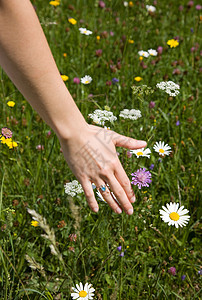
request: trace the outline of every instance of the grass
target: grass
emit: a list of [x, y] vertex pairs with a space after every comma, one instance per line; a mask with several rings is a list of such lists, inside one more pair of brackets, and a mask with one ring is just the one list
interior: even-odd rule
[[[65, 162], [57, 139], [54, 133], [48, 134], [50, 129], [30, 106], [2, 70], [0, 90], [1, 127], [9, 127], [13, 132], [13, 140], [18, 141], [18, 147], [11, 149], [1, 143], [0, 166], [1, 191], [0, 196], [0, 299], [71, 299], [71, 287], [80, 282], [90, 282], [95, 289], [95, 298], [100, 300], [131, 299], [200, 299], [200, 226], [200, 130], [200, 72], [201, 72], [199, 27], [201, 22], [200, 11], [193, 7], [189, 8], [186, 1], [179, 2], [184, 8], [180, 12], [178, 1], [158, 1], [155, 14], [148, 14], [145, 5], [154, 3], [147, 1], [134, 1], [132, 7], [124, 7], [122, 1], [106, 1], [106, 9], [99, 8], [98, 1], [70, 1], [62, 0], [58, 7], [51, 6], [48, 1], [32, 0], [60, 72], [68, 76], [67, 87], [87, 121], [91, 123], [88, 114], [99, 108], [103, 109], [107, 105], [119, 119], [113, 124], [105, 124], [119, 133], [148, 141], [148, 146], [152, 151], [151, 158], [128, 158], [126, 150], [118, 147], [119, 157], [129, 177], [140, 167], [148, 168], [153, 163], [152, 182], [149, 188], [139, 189], [134, 185], [137, 200], [134, 205], [134, 215], [128, 216], [124, 213], [116, 216], [105, 203], [99, 202], [99, 214], [92, 213], [89, 209], [83, 193], [73, 198], [67, 196], [64, 191], [64, 184], [75, 179]], [[191, 217], [187, 226], [179, 229], [166, 225], [160, 218], [159, 209], [168, 202], [178, 202], [187, 208]], [[41, 236], [44, 232], [42, 228], [31, 226], [31, 216], [27, 211], [28, 206], [46, 219], [47, 223], [55, 232], [57, 249], [63, 256], [53, 255], [50, 249], [51, 241]], [[176, 97], [170, 97], [163, 91], [156, 88], [156, 84], [164, 80], [171, 80], [180, 85], [180, 94]], [[152, 149], [155, 142], [160, 140], [164, 141], [172, 147], [172, 153], [159, 161], [159, 156]], [[130, 121], [119, 118], [119, 112], [124, 108], [141, 110], [142, 118], [136, 121]], [[132, 85], [140, 86], [147, 85], [154, 90], [153, 94], [142, 97], [132, 94]], [[144, 58], [140, 62], [138, 51], [158, 48], [163, 47], [163, 53], [155, 57]], [[73, 83], [73, 78], [89, 75], [94, 79], [88, 86]], [[179, 46], [171, 48], [166, 44], [168, 40], [178, 36]], [[78, 28], [85, 27], [94, 33], [89, 36], [81, 35]], [[119, 84], [105, 85], [113, 78], [119, 78]], [[77, 19], [77, 24], [73, 25], [68, 22], [69, 16]], [[168, 271], [173, 265], [176, 269], [176, 276], [171, 275]], [[31, 257], [34, 269], [30, 267], [25, 255]], [[12, 108], [7, 105], [8, 100], [14, 101], [16, 105]], [[155, 108], [149, 108], [150, 101], [155, 101]], [[133, 81], [136, 76], [144, 78], [139, 82]], [[116, 248], [122, 246], [123, 258]], [[77, 234], [76, 242], [71, 239], [71, 234]], [[97, 49], [102, 49], [101, 57], [96, 55]], [[36, 150], [37, 145], [43, 145], [43, 150]], [[186, 275], [185, 280], [180, 279], [182, 275]], [[135, 43], [128, 43], [129, 38]], [[181, 125], [176, 126], [177, 119]]]

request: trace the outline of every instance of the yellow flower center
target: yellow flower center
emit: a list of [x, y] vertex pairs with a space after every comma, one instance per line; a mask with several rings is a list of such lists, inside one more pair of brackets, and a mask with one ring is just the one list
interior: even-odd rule
[[144, 152], [138, 152], [137, 155], [139, 155], [139, 156], [144, 154], [142, 153]]
[[87, 80], [86, 79], [85, 84], [88, 84], [90, 82]]
[[163, 154], [165, 151], [163, 149], [159, 149], [159, 152]]
[[180, 217], [178, 213], [174, 212], [172, 212], [172, 214], [171, 212], [169, 216], [171, 220], [178, 221]]
[[85, 297], [87, 296], [87, 292], [83, 290], [79, 292], [79, 296], [84, 298]]

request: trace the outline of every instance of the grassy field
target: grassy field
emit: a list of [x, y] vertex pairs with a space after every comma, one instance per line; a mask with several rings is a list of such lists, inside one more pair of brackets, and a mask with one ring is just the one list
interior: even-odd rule
[[[120, 160], [128, 176], [132, 182], [132, 174], [142, 167], [151, 172], [152, 182], [148, 187], [133, 186], [137, 199], [133, 206], [134, 213], [131, 217], [123, 213], [119, 215], [113, 213], [106, 203], [98, 199], [100, 208], [97, 214], [90, 211], [83, 193], [71, 197], [65, 193], [64, 185], [76, 179], [66, 164], [56, 136], [17, 90], [5, 73], [1, 70], [0, 101], [0, 129], [7, 127], [12, 131], [12, 142], [1, 136], [0, 153], [0, 299], [10, 300], [27, 299], [71, 299], [72, 288], [78, 283], [91, 283], [95, 290], [94, 299], [102, 300], [165, 299], [200, 299], [200, 277], [202, 273], [200, 257], [200, 161], [200, 126], [201, 106], [200, 99], [201, 49], [200, 24], [202, 19], [199, 1], [122, 1], [116, 0], [100, 1], [62, 0], [55, 6], [44, 0], [32, 0], [61, 75], [68, 76], [63, 80], [89, 124], [94, 124], [88, 115], [98, 109], [111, 111], [118, 119], [113, 123], [105, 122], [106, 126], [119, 133], [139, 139], [146, 140], [151, 151], [150, 158], [132, 156], [124, 148], [117, 148]], [[160, 217], [159, 209], [172, 201], [189, 210], [189, 223], [183, 227], [168, 226]], [[155, 85], [163, 81], [171, 81], [179, 85], [179, 95], [172, 96]], [[124, 109], [133, 109], [140, 110], [142, 116], [136, 120], [124, 119], [118, 115]], [[153, 148], [155, 142], [163, 141], [171, 147], [170, 155], [160, 156]], [[83, 85], [80, 80], [86, 75], [91, 76], [92, 82]], [[148, 56], [137, 52], [150, 49], [157, 50]], [[79, 28], [90, 30], [92, 34], [87, 35], [80, 32]], [[145, 5], [153, 5], [157, 10], [150, 8]], [[35, 213], [35, 223], [32, 217]]]

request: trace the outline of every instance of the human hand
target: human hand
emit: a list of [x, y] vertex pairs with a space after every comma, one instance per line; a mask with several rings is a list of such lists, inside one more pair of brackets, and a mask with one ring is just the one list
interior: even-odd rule
[[[92, 183], [94, 183], [106, 201], [115, 213], [121, 213], [123, 209], [127, 214], [131, 215], [133, 212], [132, 204], [135, 200], [135, 196], [130, 181], [125, 172], [119, 160], [116, 150], [117, 146], [129, 149], [138, 149], [146, 146], [146, 142], [127, 137], [112, 131], [97, 126], [89, 125], [81, 132], [74, 133], [70, 138], [60, 140], [60, 141], [64, 156], [69, 166], [81, 184], [83, 188], [88, 204], [92, 211], [97, 212], [99, 208], [93, 192]], [[111, 193], [112, 191], [119, 203], [117, 203]], [[104, 187], [102, 192], [101, 186], [105, 186]]]

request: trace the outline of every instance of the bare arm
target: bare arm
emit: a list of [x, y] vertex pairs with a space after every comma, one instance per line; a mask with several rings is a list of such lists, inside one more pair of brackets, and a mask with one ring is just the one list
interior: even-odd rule
[[[82, 185], [86, 198], [91, 209], [96, 212], [99, 209], [92, 188], [92, 181], [96, 184], [97, 188], [107, 184], [105, 191], [100, 190], [104, 198], [112, 209], [119, 214], [123, 208], [126, 213], [133, 214], [133, 209], [131, 203], [135, 201], [135, 197], [129, 180], [117, 156], [115, 146], [119, 146], [131, 149], [138, 149], [146, 146], [146, 142], [122, 136], [112, 131], [107, 131], [96, 126], [88, 125], [76, 105], [62, 80], [33, 7], [29, 0], [0, 0], [0, 64], [16, 86], [26, 99], [45, 121], [56, 133], [60, 141], [64, 156], [69, 166]], [[110, 191], [112, 191], [118, 200], [120, 205], [113, 198]]]

